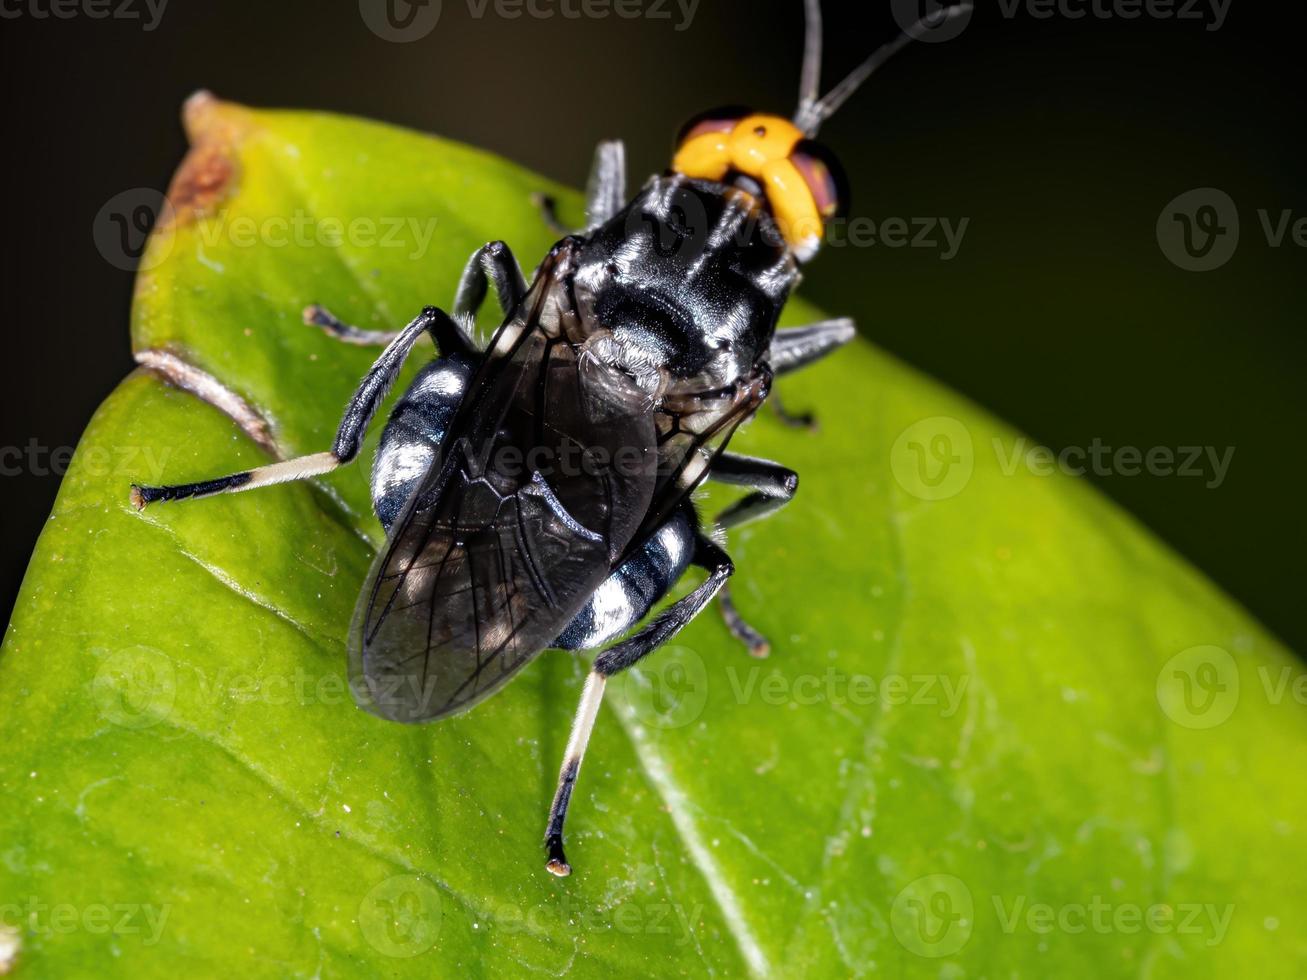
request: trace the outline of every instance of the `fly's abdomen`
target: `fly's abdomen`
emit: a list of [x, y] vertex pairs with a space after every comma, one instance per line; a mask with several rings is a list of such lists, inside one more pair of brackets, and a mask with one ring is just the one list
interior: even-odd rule
[[685, 572], [693, 552], [695, 526], [685, 508], [681, 508], [603, 582], [553, 645], [570, 650], [589, 649], [601, 646], [625, 632], [641, 620]]
[[374, 509], [384, 528], [389, 531], [419, 480], [428, 472], [470, 380], [473, 367], [467, 359], [455, 355], [434, 360], [422, 370], [396, 405], [384, 430], [372, 470], [371, 489]]

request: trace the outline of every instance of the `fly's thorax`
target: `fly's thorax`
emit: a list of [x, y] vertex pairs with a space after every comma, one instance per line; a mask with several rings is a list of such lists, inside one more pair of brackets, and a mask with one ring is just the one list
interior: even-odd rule
[[588, 235], [579, 245], [573, 282], [576, 306], [590, 355], [634, 377], [641, 388], [655, 395], [719, 390], [751, 375], [767, 352], [781, 309], [799, 277], [797, 264], [757, 197], [735, 187], [673, 175], [653, 178], [617, 216]]

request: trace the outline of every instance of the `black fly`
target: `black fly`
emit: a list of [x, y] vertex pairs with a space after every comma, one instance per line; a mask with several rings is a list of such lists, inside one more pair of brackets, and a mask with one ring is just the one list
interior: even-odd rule
[[[602, 649], [587, 677], [547, 824], [548, 870], [567, 875], [562, 835], [568, 804], [607, 681], [671, 639], [719, 593], [729, 626], [757, 655], [766, 655], [767, 641], [736, 614], [724, 587], [734, 568], [725, 550], [703, 530], [689, 494], [706, 478], [743, 487], [749, 492], [715, 519], [720, 530], [766, 515], [793, 499], [798, 475], [776, 463], [725, 452], [730, 436], [767, 398], [773, 376], [801, 368], [853, 338], [853, 323], [844, 319], [777, 331], [778, 315], [844, 198], [836, 163], [813, 138], [819, 126], [913, 31], [882, 47], [824, 98], [818, 98], [821, 37], [819, 0], [807, 0], [808, 29], [799, 108], [793, 120], [736, 109], [706, 113], [683, 129], [671, 171], [651, 179], [628, 203], [622, 143], [601, 143], [588, 189], [588, 226], [554, 245], [529, 286], [505, 243], [491, 242], [475, 252], [462, 275], [450, 315], [430, 306], [397, 335], [360, 330], [313, 306], [305, 318], [346, 342], [387, 344], [348, 405], [331, 450], [196, 484], [131, 489], [135, 505], [235, 491], [323, 474], [357, 457], [366, 428], [419, 336], [430, 333], [440, 354], [420, 372], [387, 421], [372, 473], [373, 506], [389, 535], [362, 588], [349, 635], [351, 685], [362, 707], [390, 720], [419, 723], [464, 710], [496, 691], [545, 648]], [[473, 319], [491, 285], [508, 316], [483, 352], [474, 342]], [[692, 564], [707, 570], [706, 581], [630, 633]], [[965, 4], [938, 11], [919, 25], [929, 28], [970, 8]]]

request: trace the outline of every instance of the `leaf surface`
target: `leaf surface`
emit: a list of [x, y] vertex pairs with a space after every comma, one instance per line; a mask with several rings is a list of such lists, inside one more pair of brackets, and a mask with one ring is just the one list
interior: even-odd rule
[[[1011, 430], [863, 342], [779, 386], [788, 403], [820, 413], [820, 433], [794, 432], [765, 413], [737, 438], [736, 449], [781, 460], [803, 474], [795, 504], [732, 537], [737, 605], [773, 642], [770, 660], [750, 660], [712, 612], [610, 689], [578, 787], [569, 832], [575, 876], [557, 881], [543, 871], [542, 828], [586, 661], [547, 652], [502, 693], [466, 715], [418, 728], [387, 723], [355, 709], [345, 684], [345, 636], [358, 587], [382, 533], [368, 506], [366, 461], [319, 481], [135, 512], [128, 483], [194, 480], [329, 447], [342, 408], [375, 352], [338, 343], [299, 321], [312, 301], [363, 327], [393, 330], [426, 304], [449, 305], [462, 262], [483, 241], [503, 237], [529, 268], [552, 244], [529, 195], [552, 191], [576, 219], [577, 196], [477, 150], [368, 122], [317, 114], [259, 111], [198, 98], [186, 113], [193, 146], [170, 191], [173, 206], [147, 248], [132, 315], [133, 346], [147, 364], [202, 370], [230, 394], [226, 411], [144, 367], [122, 382], [89, 425], [35, 553], [0, 658], [0, 907], [19, 976], [362, 976], [649, 975], [1300, 976], [1307, 961], [1301, 930], [1304, 793], [1295, 762], [1307, 746], [1301, 665], [1226, 597], [1083, 483], [1042, 470]], [[787, 324], [819, 315], [796, 300]]]

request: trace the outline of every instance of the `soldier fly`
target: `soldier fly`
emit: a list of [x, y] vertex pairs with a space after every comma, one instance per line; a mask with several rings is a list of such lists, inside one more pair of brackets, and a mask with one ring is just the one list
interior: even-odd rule
[[[814, 139], [820, 125], [916, 32], [910, 30], [879, 49], [825, 96], [819, 97], [821, 34], [819, 0], [806, 0], [807, 31], [798, 110], [792, 119], [735, 108], [704, 113], [683, 128], [671, 167], [626, 200], [622, 142], [600, 143], [587, 190], [587, 226], [555, 244], [528, 285], [507, 245], [497, 240], [477, 249], [464, 269], [449, 313], [429, 306], [398, 333], [361, 330], [311, 306], [304, 319], [347, 343], [386, 345], [348, 404], [331, 450], [199, 483], [131, 488], [135, 506], [244, 490], [326, 474], [358, 456], [365, 431], [418, 338], [429, 333], [439, 351], [397, 402], [383, 432], [370, 479], [374, 508], [388, 536], [363, 585], [348, 637], [350, 684], [362, 708], [397, 722], [422, 722], [468, 709], [500, 688], [543, 650], [601, 650], [585, 682], [546, 826], [547, 870], [561, 877], [571, 872], [563, 847], [565, 816], [607, 680], [668, 642], [718, 595], [731, 630], [757, 655], [766, 655], [768, 642], [735, 612], [725, 587], [734, 567], [722, 545], [702, 527], [690, 493], [706, 479], [742, 487], [748, 492], [714, 519], [720, 532], [772, 513], [795, 497], [797, 473], [777, 463], [725, 451], [731, 436], [767, 399], [774, 376], [803, 368], [854, 337], [848, 318], [777, 330], [778, 316], [829, 223], [847, 201], [837, 163]], [[492, 286], [507, 317], [483, 350], [475, 343], [474, 317]], [[693, 564], [708, 572], [704, 582], [636, 628]], [[931, 13], [916, 28], [932, 28], [971, 9], [963, 3]]]

